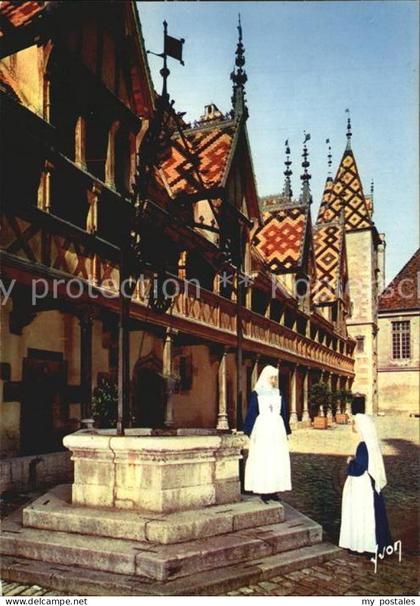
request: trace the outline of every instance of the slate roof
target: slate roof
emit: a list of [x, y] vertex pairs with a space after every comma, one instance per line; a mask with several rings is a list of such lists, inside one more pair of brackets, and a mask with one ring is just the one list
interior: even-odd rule
[[367, 204], [353, 151], [346, 148], [335, 178], [333, 182], [328, 180], [319, 211], [317, 223], [328, 223], [332, 221], [339, 220], [342, 209], [344, 209], [344, 219], [346, 231], [358, 230], [371, 227], [372, 223], [371, 214]]
[[379, 297], [378, 304], [379, 311], [410, 310], [420, 309], [420, 295], [418, 287], [420, 270], [420, 249], [418, 249], [401, 270], [388, 285]]

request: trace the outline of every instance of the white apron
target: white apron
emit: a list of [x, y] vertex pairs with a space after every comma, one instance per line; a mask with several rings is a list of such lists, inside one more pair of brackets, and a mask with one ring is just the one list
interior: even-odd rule
[[245, 490], [261, 494], [272, 493], [282, 491], [291, 490], [291, 479], [290, 458], [286, 432], [283, 419], [280, 414], [281, 399], [277, 390], [273, 395], [258, 395], [259, 412], [250, 436], [249, 451], [245, 469]]
[[358, 552], [376, 552], [376, 532], [374, 504], [374, 495], [370, 478], [366, 470], [362, 476], [348, 476], [343, 489], [342, 502], [341, 527], [339, 541], [339, 546], [345, 548]]

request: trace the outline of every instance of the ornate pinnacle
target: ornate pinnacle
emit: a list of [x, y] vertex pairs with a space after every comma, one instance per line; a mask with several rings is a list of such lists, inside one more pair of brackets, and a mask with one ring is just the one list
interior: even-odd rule
[[301, 176], [302, 184], [302, 191], [299, 202], [309, 204], [313, 201], [310, 193], [310, 187], [309, 183], [311, 176], [308, 171], [310, 164], [308, 157], [309, 155], [306, 143], [310, 140], [311, 137], [309, 133], [304, 132], [304, 137], [302, 158], [303, 158], [302, 166], [304, 170]]
[[331, 151], [330, 138], [326, 139], [326, 143], [328, 146], [328, 153], [327, 157], [328, 161], [328, 179], [330, 180], [332, 177], [331, 173], [332, 159], [332, 153]]
[[235, 68], [231, 73], [230, 77], [233, 83], [233, 88], [232, 103], [235, 113], [243, 113], [247, 118], [248, 112], [245, 103], [245, 85], [247, 81], [247, 75], [244, 69], [245, 61], [245, 55], [244, 57], [245, 49], [242, 40], [242, 29], [240, 16], [239, 14], [238, 23], [238, 42], [236, 50]]
[[292, 162], [290, 159], [290, 149], [289, 144], [287, 139], [285, 142], [285, 147], [286, 159], [284, 163], [286, 168], [283, 174], [285, 175], [285, 179], [283, 193], [284, 198], [291, 200], [293, 195], [291, 184], [291, 178], [292, 172], [291, 168]]
[[352, 135], [351, 124], [350, 110], [348, 109], [345, 110], [348, 115], [347, 122], [347, 134], [346, 132], [347, 140], [347, 150], [351, 150], [351, 139]]

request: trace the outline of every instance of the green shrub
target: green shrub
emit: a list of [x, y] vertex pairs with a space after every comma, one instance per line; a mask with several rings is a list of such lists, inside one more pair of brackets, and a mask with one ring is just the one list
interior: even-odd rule
[[117, 423], [118, 393], [118, 387], [112, 380], [102, 379], [94, 390], [92, 400], [92, 416], [95, 421], [95, 425], [99, 428], [115, 428]]

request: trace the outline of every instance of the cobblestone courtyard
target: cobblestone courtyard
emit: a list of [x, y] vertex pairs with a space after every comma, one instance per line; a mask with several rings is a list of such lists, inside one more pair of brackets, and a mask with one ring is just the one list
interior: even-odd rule
[[[236, 590], [227, 595], [406, 595], [418, 595], [419, 535], [417, 506], [418, 484], [418, 419], [412, 418], [377, 418], [377, 427], [382, 440], [388, 484], [384, 490], [390, 525], [394, 540], [401, 539], [403, 551], [401, 564], [395, 554], [378, 561], [378, 571], [375, 575], [373, 565], [366, 557], [351, 555], [343, 550], [343, 555], [324, 564], [289, 573], [263, 582]], [[355, 451], [358, 439], [349, 426], [336, 426], [326, 431], [309, 429], [295, 431], [290, 438], [293, 492], [283, 494], [286, 501], [321, 524], [324, 528], [326, 540], [337, 544], [340, 524], [341, 494], [345, 478], [346, 458]], [[35, 586], [29, 587], [11, 583], [3, 586], [5, 595], [55, 595], [46, 589]], [[22, 503], [23, 498], [12, 501], [18, 506]]]
[[[228, 595], [418, 595], [419, 539], [418, 510], [418, 446], [419, 430], [418, 419], [405, 417], [377, 417], [376, 422], [382, 445], [388, 482], [384, 490], [390, 526], [394, 540], [401, 539], [403, 549], [402, 562], [398, 564], [398, 557], [394, 555], [379, 561], [377, 575], [372, 564], [366, 557], [351, 555], [343, 549], [343, 556], [320, 565], [287, 574], [256, 585], [242, 588]], [[350, 426], [336, 426], [326, 431], [310, 429], [295, 431], [290, 438], [293, 492], [282, 494], [287, 502], [323, 525], [326, 540], [336, 544], [339, 538], [342, 488], [345, 480], [346, 457], [354, 453], [359, 437], [352, 433]]]

